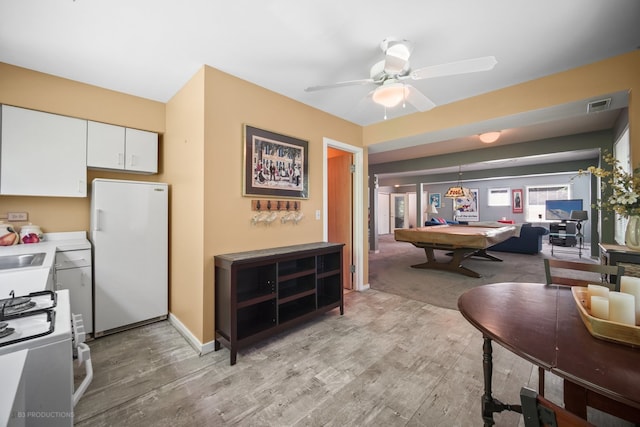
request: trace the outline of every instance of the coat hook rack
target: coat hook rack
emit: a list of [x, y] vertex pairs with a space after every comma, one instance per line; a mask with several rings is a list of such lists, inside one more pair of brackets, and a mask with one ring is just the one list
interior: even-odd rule
[[297, 201], [292, 202], [288, 200], [270, 200], [252, 200], [251, 207], [252, 211], [297, 211], [301, 209], [301, 203]]

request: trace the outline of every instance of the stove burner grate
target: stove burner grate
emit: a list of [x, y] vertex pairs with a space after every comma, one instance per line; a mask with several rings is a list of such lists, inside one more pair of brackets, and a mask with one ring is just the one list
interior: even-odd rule
[[18, 313], [32, 308], [37, 304], [29, 297], [15, 297], [17, 298], [12, 298], [0, 300], [0, 310], [4, 315], [8, 315]]
[[0, 322], [0, 338], [2, 338], [10, 335], [16, 330], [13, 328], [6, 327], [8, 326], [8, 323], [4, 322]]

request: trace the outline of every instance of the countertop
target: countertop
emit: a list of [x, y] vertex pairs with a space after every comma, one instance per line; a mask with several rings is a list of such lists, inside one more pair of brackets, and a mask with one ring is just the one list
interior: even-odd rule
[[0, 246], [0, 256], [36, 253], [46, 253], [42, 266], [36, 266], [5, 270], [0, 270], [0, 298], [8, 298], [11, 290], [15, 291], [15, 296], [25, 295], [32, 292], [46, 289], [48, 277], [54, 263], [56, 251], [65, 251], [87, 249], [91, 249], [91, 244], [87, 238], [85, 230], [76, 232], [45, 233], [42, 242], [29, 244], [21, 244], [10, 246]]

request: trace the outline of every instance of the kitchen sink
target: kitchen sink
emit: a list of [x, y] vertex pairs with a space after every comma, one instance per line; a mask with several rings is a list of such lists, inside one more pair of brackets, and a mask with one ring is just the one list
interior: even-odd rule
[[29, 254], [12, 255], [4, 256], [0, 256], [0, 270], [4, 270], [20, 268], [42, 266], [45, 259], [46, 253], [33, 253]]

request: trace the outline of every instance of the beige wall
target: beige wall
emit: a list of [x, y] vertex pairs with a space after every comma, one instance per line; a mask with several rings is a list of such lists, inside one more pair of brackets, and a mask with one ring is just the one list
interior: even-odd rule
[[[214, 336], [213, 256], [217, 254], [322, 240], [322, 222], [314, 219], [315, 210], [322, 210], [322, 140], [326, 137], [356, 146], [362, 145], [362, 129], [357, 126], [211, 68], [204, 67], [166, 104], [151, 101], [0, 63], [0, 103], [147, 130], [160, 132], [159, 175], [141, 175], [102, 171], [88, 171], [88, 182], [97, 177], [168, 182], [170, 186], [170, 310], [203, 344], [212, 341]], [[310, 198], [301, 203], [306, 218], [298, 225], [276, 223], [268, 227], [251, 225], [250, 198], [242, 197], [242, 135], [244, 123], [309, 141]], [[89, 230], [89, 198], [67, 198], [0, 196], [0, 217], [11, 211], [28, 211], [29, 221], [41, 226], [45, 232]]]
[[[140, 98], [9, 65], [0, 62], [0, 104], [4, 104], [119, 125], [162, 133], [165, 125], [165, 104]], [[89, 230], [89, 198], [0, 196], [0, 217], [4, 217], [7, 212], [29, 212], [29, 221], [40, 226], [44, 232], [51, 232]], [[157, 181], [159, 176], [137, 175], [91, 170], [88, 173], [88, 185], [95, 178], [133, 179]], [[25, 223], [14, 223], [19, 226]]]
[[[204, 67], [191, 80], [167, 105], [166, 159], [164, 178], [172, 184], [171, 311], [203, 344], [214, 340], [214, 256], [218, 254], [317, 241], [321, 241], [323, 237], [322, 221], [315, 220], [315, 210], [322, 210], [322, 140], [326, 137], [361, 147], [361, 128], [357, 126], [212, 68]], [[251, 225], [251, 197], [242, 197], [243, 133], [244, 123], [309, 141], [310, 198], [301, 202], [305, 219], [296, 225], [289, 223], [284, 225], [277, 221], [270, 225]]]
[[383, 122], [364, 128], [364, 142], [365, 146], [390, 139], [405, 137], [449, 128], [548, 107], [600, 96], [604, 94], [627, 90], [630, 90], [629, 105], [630, 129], [633, 165], [640, 165], [640, 95], [633, 92], [640, 91], [640, 50], [553, 75], [453, 103], [441, 106], [427, 112], [415, 114]]
[[203, 320], [204, 301], [203, 292], [204, 270], [203, 248], [205, 240], [204, 233], [204, 171], [205, 167], [204, 150], [205, 133], [204, 116], [205, 103], [204, 78], [204, 70], [200, 70], [167, 104], [166, 115], [165, 151], [162, 180], [171, 183], [170, 194], [170, 311], [197, 337], [201, 340], [203, 335]]

